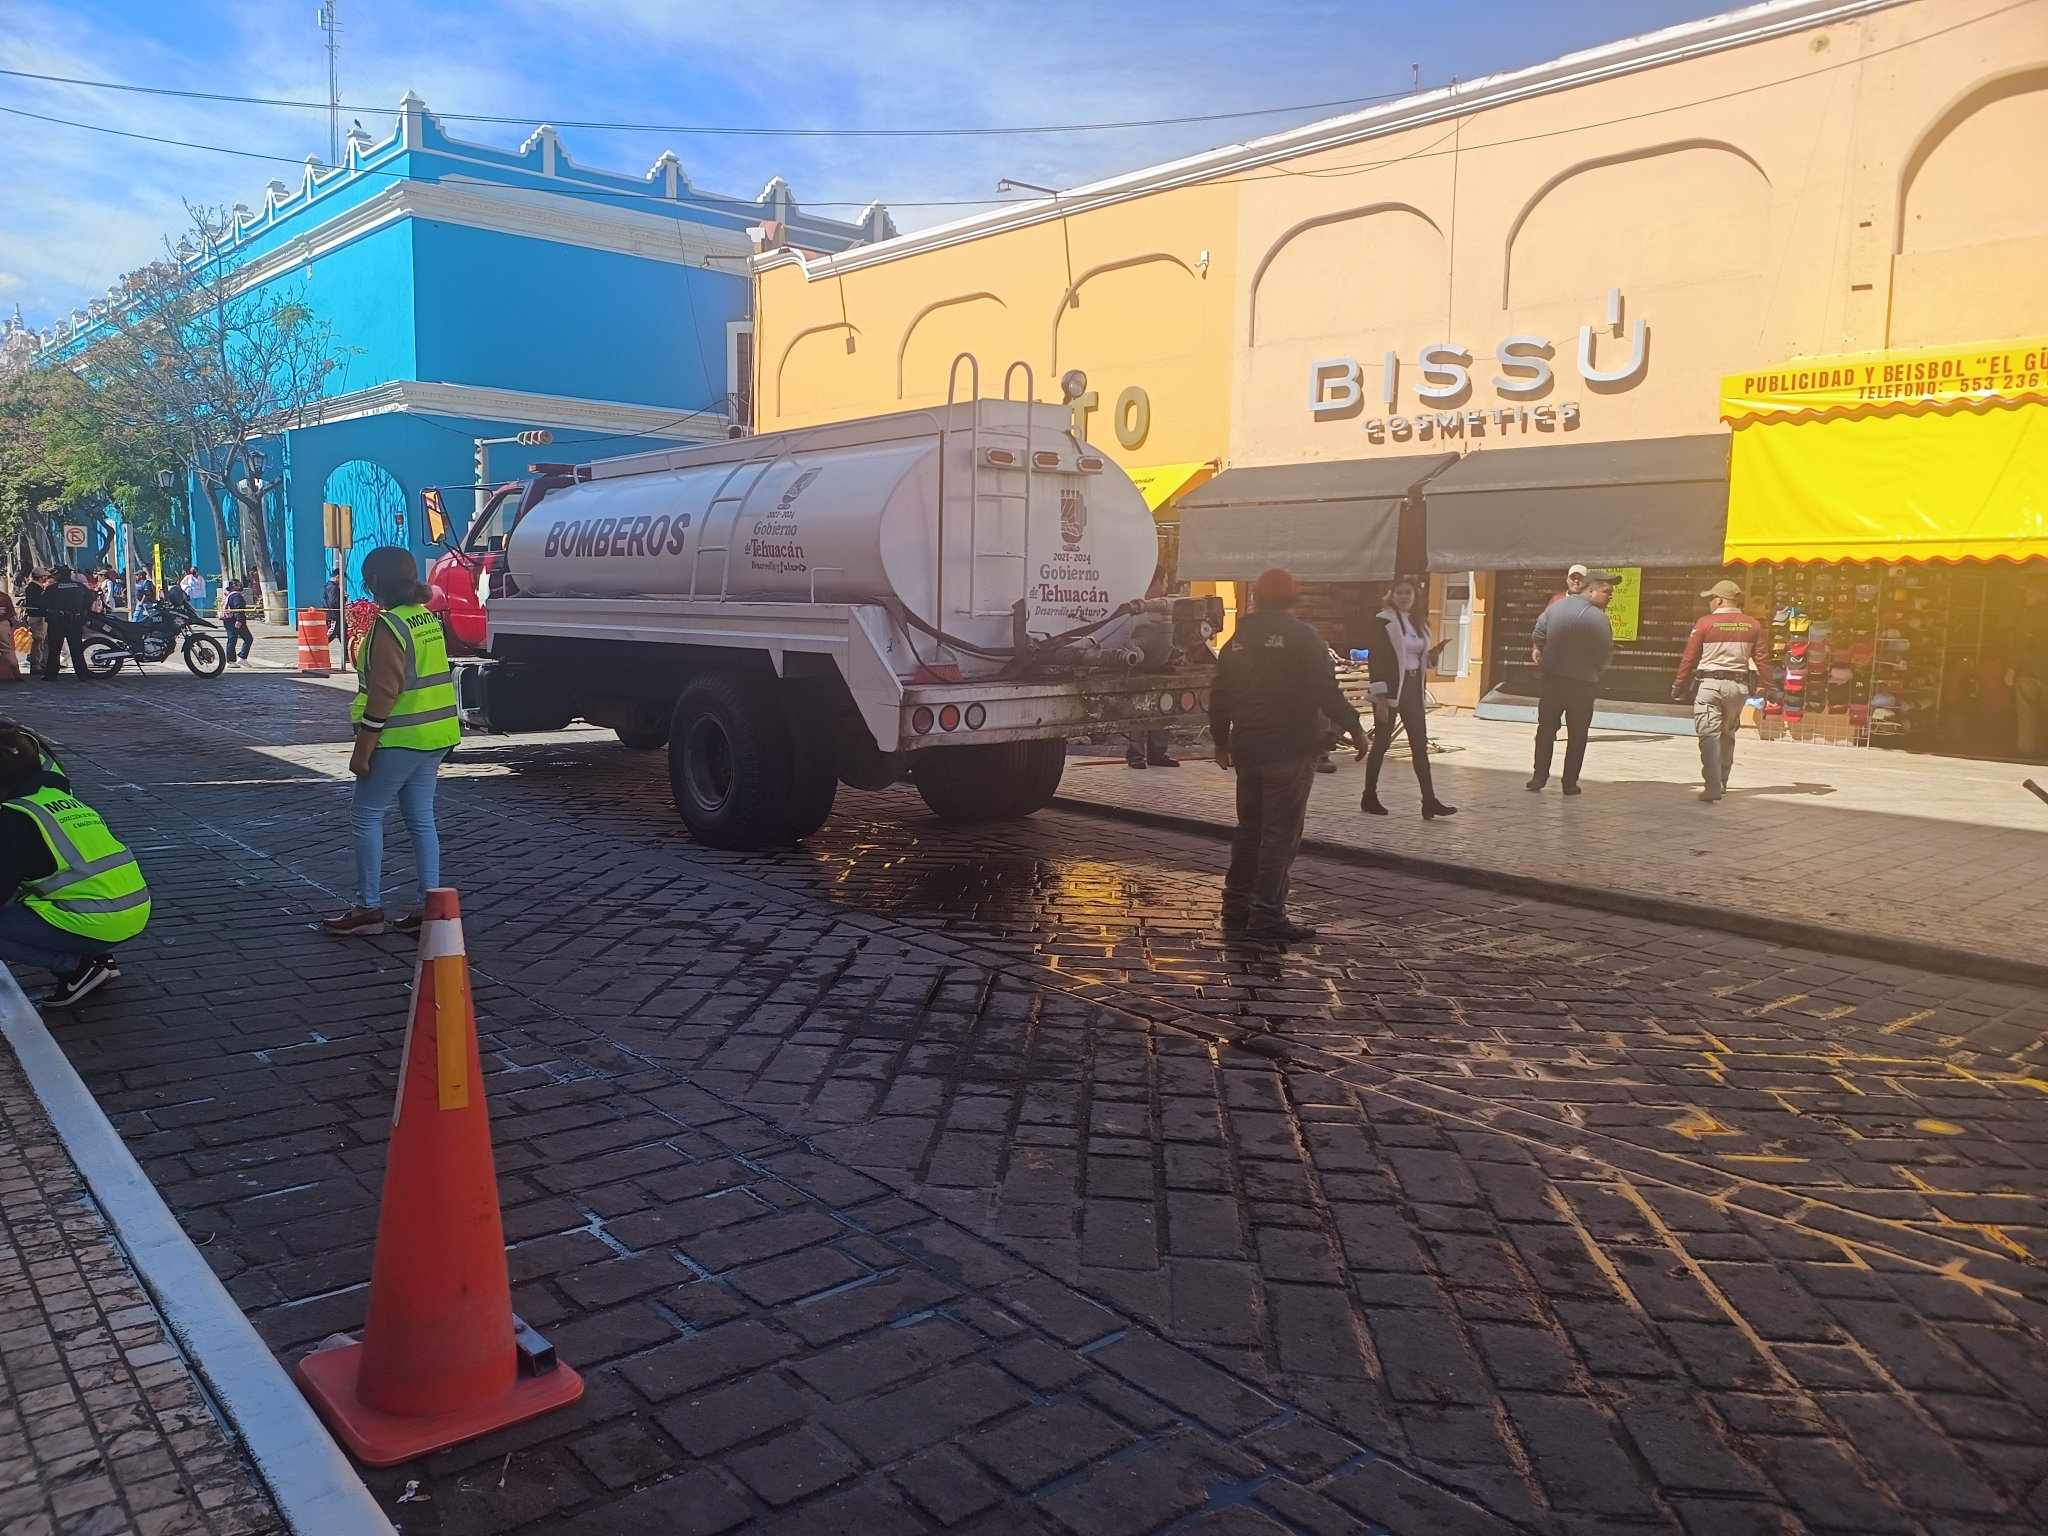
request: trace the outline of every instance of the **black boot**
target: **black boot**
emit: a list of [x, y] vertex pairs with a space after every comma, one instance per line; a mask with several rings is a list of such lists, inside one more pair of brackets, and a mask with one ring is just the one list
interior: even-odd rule
[[1362, 792], [1360, 803], [1360, 812], [1371, 815], [1384, 816], [1389, 814], [1387, 808], [1382, 804], [1377, 795], [1376, 785], [1369, 782]]
[[1425, 820], [1447, 817], [1456, 814], [1456, 808], [1430, 798], [1423, 804], [1422, 815]]

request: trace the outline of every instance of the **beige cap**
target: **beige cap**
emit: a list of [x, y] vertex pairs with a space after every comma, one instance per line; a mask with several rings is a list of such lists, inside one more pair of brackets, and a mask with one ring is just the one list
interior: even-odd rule
[[1740, 601], [1743, 595], [1741, 585], [1731, 580], [1723, 579], [1699, 595], [1708, 598], [1718, 598], [1731, 601]]

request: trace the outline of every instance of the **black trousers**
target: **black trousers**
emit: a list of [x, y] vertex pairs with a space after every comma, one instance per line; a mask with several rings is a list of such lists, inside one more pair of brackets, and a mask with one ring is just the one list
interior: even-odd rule
[[1248, 920], [1254, 925], [1284, 922], [1291, 868], [1300, 845], [1309, 793], [1314, 780], [1314, 756], [1300, 756], [1250, 767], [1241, 765], [1235, 769], [1237, 824], [1221, 902], [1226, 920]]
[[1421, 672], [1411, 672], [1404, 678], [1399, 697], [1390, 716], [1376, 709], [1376, 728], [1367, 761], [1366, 780], [1368, 792], [1376, 794], [1381, 767], [1393, 742], [1396, 724], [1406, 731], [1418, 784], [1425, 805], [1434, 803], [1432, 770], [1429, 761], [1424, 687]]
[[60, 672], [60, 647], [68, 646], [74, 672], [82, 679], [89, 678], [82, 651], [82, 621], [53, 619], [48, 620], [43, 675], [44, 680], [54, 680]]
[[[247, 659], [253, 646], [253, 633], [246, 620], [229, 620], [225, 627], [227, 658], [230, 662], [240, 659]], [[239, 658], [236, 650], [238, 642], [240, 647]]]
[[1565, 785], [1577, 785], [1585, 754], [1597, 695], [1597, 684], [1545, 673], [1540, 691], [1534, 761], [1534, 778], [1548, 779], [1556, 736], [1561, 720], [1569, 735], [1561, 777]]

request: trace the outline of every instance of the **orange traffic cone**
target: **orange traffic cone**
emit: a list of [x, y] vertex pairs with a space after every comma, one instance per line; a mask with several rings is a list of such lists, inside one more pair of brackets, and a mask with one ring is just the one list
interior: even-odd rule
[[406, 1035], [374, 1256], [367, 1321], [362, 1341], [318, 1350], [303, 1358], [294, 1373], [318, 1412], [354, 1456], [372, 1467], [403, 1462], [569, 1404], [582, 1395], [583, 1381], [514, 1317], [457, 892], [443, 887], [426, 892], [412, 1018]]

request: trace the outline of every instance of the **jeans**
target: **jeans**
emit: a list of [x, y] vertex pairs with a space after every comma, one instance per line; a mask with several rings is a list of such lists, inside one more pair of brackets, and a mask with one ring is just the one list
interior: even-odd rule
[[1717, 798], [1724, 792], [1731, 774], [1742, 711], [1747, 697], [1747, 686], [1731, 679], [1704, 678], [1697, 682], [1694, 706], [1694, 719], [1702, 768], [1702, 779], [1707, 797]]
[[1543, 676], [1539, 700], [1533, 776], [1539, 780], [1548, 780], [1556, 735], [1561, 720], [1568, 730], [1568, 742], [1563, 768], [1563, 783], [1569, 787], [1577, 784], [1585, 755], [1597, 692], [1597, 684], [1548, 673]]
[[[246, 620], [228, 622], [225, 632], [227, 661], [247, 660], [253, 645], [253, 633]], [[239, 658], [236, 651], [238, 642], [240, 647]]]
[[421, 893], [440, 884], [439, 842], [433, 811], [438, 769], [447, 750], [428, 751], [380, 746], [372, 755], [369, 773], [356, 781], [351, 811], [357, 876], [356, 905], [372, 910], [381, 907], [384, 818], [395, 798], [412, 841]]
[[1435, 804], [1431, 765], [1429, 761], [1424, 688], [1421, 672], [1410, 672], [1404, 680], [1398, 700], [1392, 710], [1376, 710], [1376, 728], [1367, 760], [1366, 777], [1368, 792], [1376, 794], [1381, 767], [1392, 744], [1397, 724], [1406, 730], [1418, 784], [1425, 805]]
[[1236, 804], [1238, 823], [1232, 842], [1232, 855], [1225, 881], [1222, 904], [1225, 920], [1245, 919], [1255, 926], [1284, 923], [1291, 867], [1299, 848], [1310, 789], [1314, 780], [1314, 755], [1305, 755], [1236, 769]]
[[58, 977], [68, 976], [85, 957], [109, 953], [112, 947], [104, 941], [86, 938], [55, 927], [17, 900], [0, 907], [0, 958], [11, 967], [22, 964], [38, 966]]

